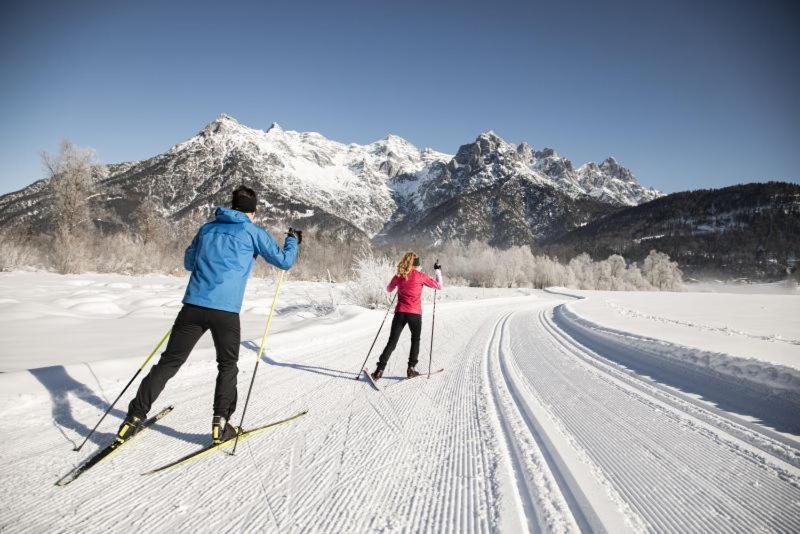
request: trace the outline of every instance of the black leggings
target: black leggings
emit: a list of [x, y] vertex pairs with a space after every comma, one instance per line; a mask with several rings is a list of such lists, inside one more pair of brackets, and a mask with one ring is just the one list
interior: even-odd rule
[[422, 315], [400, 312], [395, 312], [391, 326], [390, 336], [386, 346], [380, 356], [377, 369], [383, 371], [387, 364], [390, 356], [395, 349], [401, 333], [407, 323], [411, 333], [411, 344], [408, 363], [408, 367], [414, 367], [418, 362], [422, 321]]
[[168, 380], [172, 378], [186, 360], [197, 342], [207, 329], [211, 331], [216, 351], [218, 372], [216, 383], [213, 414], [229, 418], [235, 410], [237, 399], [237, 367], [240, 339], [240, 314], [185, 304], [176, 318], [166, 349], [162, 354], [159, 361], [142, 381], [135, 397], [129, 404], [129, 414], [144, 418], [164, 388]]

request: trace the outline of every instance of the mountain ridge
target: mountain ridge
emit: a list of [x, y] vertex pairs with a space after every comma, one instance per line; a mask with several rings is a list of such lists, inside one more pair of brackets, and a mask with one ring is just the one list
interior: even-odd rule
[[[590, 214], [642, 202], [663, 195], [656, 190], [641, 186], [631, 172], [610, 158], [599, 164], [589, 163], [574, 170], [571, 161], [558, 155], [553, 149], [535, 150], [526, 143], [513, 145], [489, 130], [478, 135], [474, 142], [462, 145], [454, 155], [416, 146], [394, 133], [366, 145], [336, 142], [318, 133], [287, 130], [274, 122], [267, 131], [250, 128], [224, 113], [191, 136], [150, 159], [108, 164], [108, 175], [95, 180], [95, 203], [103, 205], [104, 219], [99, 222], [111, 229], [130, 226], [132, 213], [144, 198], [153, 196], [164, 215], [177, 220], [196, 210], [207, 211], [215, 205], [227, 203], [230, 190], [244, 182], [260, 191], [259, 219], [268, 222], [290, 222], [303, 226], [331, 224], [346, 235], [361, 232], [367, 238], [404, 239], [403, 231], [414, 231], [422, 235], [441, 233], [446, 225], [460, 240], [487, 239], [500, 245], [523, 244], [517, 240], [498, 239], [490, 221], [498, 217], [487, 215], [484, 227], [475, 232], [461, 231], [457, 218], [451, 213], [441, 228], [419, 226], [436, 208], [453, 202], [454, 197], [467, 194], [477, 203], [476, 191], [488, 191], [516, 176], [520, 180], [514, 183], [522, 198], [547, 198], [549, 205], [593, 205], [589, 211], [563, 220], [568, 227], [555, 227], [529, 218], [515, 222], [520, 228], [510, 234], [538, 239], [568, 230], [573, 221], [586, 221]], [[0, 197], [0, 226], [14, 226], [22, 223], [42, 227], [48, 207], [46, 182], [37, 181], [26, 188]], [[525, 226], [541, 229], [531, 234], [525, 231]]]
[[568, 257], [579, 251], [588, 253], [596, 258], [617, 254], [633, 259], [643, 258], [652, 248], [666, 253], [686, 272], [695, 275], [732, 275], [771, 279], [778, 279], [797, 267], [800, 256], [800, 185], [787, 182], [770, 181], [742, 184], [715, 189], [702, 189], [673, 193], [641, 205], [623, 208], [558, 236], [545, 240], [542, 244], [549, 253]]

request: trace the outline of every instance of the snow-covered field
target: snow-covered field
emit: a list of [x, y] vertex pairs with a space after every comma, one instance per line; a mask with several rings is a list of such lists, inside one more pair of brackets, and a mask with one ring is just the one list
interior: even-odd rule
[[[52, 484], [75, 464], [111, 440], [133, 390], [128, 393], [81, 453], [72, 452], [170, 325], [179, 307], [185, 278], [4, 273], [0, 275], [0, 426], [4, 441], [0, 463], [0, 480], [7, 493], [0, 515], [0, 530], [12, 532], [209, 531], [310, 532], [675, 531], [709, 532], [800, 531], [800, 411], [798, 295], [695, 293], [610, 293], [565, 291], [576, 296], [524, 289], [446, 288], [437, 304], [433, 367], [446, 370], [430, 378], [402, 382], [409, 339], [406, 333], [391, 360], [380, 393], [354, 378], [384, 314], [346, 304], [346, 286], [289, 282], [281, 296], [277, 316], [259, 372], [246, 423], [250, 427], [309, 409], [305, 417], [241, 443], [235, 457], [220, 453], [160, 474], [139, 476], [207, 443], [216, 366], [210, 338], [203, 340], [153, 408], [174, 404], [174, 412], [115, 456], [62, 489]], [[243, 345], [240, 357], [240, 399], [244, 397], [274, 286], [271, 280], [251, 280], [243, 310]], [[421, 368], [427, 367], [431, 304], [426, 305]], [[388, 333], [384, 328], [369, 363], [372, 367]]]
[[608, 328], [659, 339], [708, 351], [713, 351], [740, 357], [768, 361], [800, 370], [800, 293], [792, 294], [673, 292], [655, 294], [648, 292], [567, 291], [576, 295], [590, 297], [567, 306], [582, 317]]

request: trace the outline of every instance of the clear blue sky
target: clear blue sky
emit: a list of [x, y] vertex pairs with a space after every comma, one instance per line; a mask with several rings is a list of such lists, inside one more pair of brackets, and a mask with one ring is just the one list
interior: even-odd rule
[[41, 150], [55, 151], [62, 137], [96, 149], [103, 163], [126, 161], [152, 156], [189, 137], [223, 111], [252, 127], [266, 128], [275, 120], [288, 129], [317, 131], [339, 141], [365, 143], [395, 132], [416, 144], [451, 153], [489, 128], [511, 142], [527, 141], [535, 147], [551, 146], [578, 165], [614, 155], [645, 183], [669, 192], [765, 179], [800, 180], [800, 1], [629, 1], [622, 2], [438, 1], [204, 2], [200, 1], [48, 2], [6, 0], [0, 8], [0, 101], [3, 123], [0, 133], [0, 193], [17, 189], [43, 176], [38, 155]]

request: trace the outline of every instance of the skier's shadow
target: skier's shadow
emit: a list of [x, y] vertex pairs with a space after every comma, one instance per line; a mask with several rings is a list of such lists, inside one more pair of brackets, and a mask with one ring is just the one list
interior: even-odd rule
[[[74, 418], [70, 401], [70, 394], [98, 409], [102, 414], [108, 407], [108, 402], [98, 396], [86, 385], [70, 376], [63, 366], [53, 366], [28, 370], [49, 392], [52, 404], [51, 412], [54, 423], [66, 440], [77, 446], [76, 441], [65, 433], [64, 429], [72, 430], [80, 436], [80, 441], [91, 431], [91, 427], [84, 424]], [[151, 430], [191, 443], [205, 445], [208, 441], [208, 436], [204, 434], [193, 434], [176, 431], [159, 423], [153, 426]], [[89, 439], [92, 443], [102, 446], [108, 445], [114, 438], [115, 434], [97, 430]], [[124, 419], [126, 412], [115, 407], [107, 414], [120, 420]]]
[[[261, 358], [266, 364], [282, 367], [286, 367], [335, 378], [349, 379], [352, 380], [353, 376], [352, 372], [317, 366], [313, 366], [296, 363], [288, 363], [275, 360], [269, 357], [264, 353]], [[247, 341], [240, 343], [244, 347], [258, 354], [259, 346], [252, 341]]]

